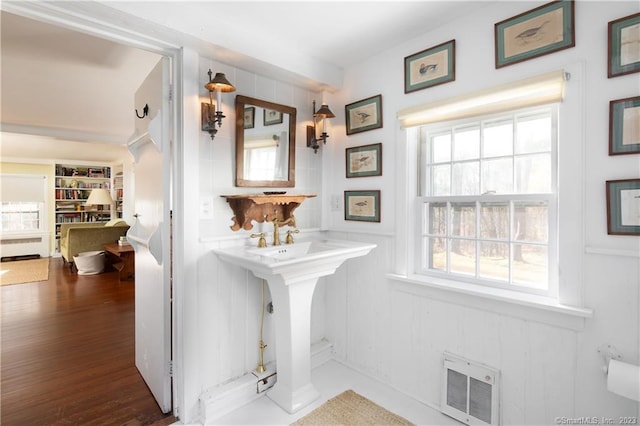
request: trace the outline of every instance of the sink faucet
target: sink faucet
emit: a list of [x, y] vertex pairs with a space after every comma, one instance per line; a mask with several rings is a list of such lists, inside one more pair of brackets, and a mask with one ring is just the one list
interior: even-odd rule
[[276, 246], [281, 245], [280, 240], [279, 229], [281, 226], [288, 225], [295, 226], [295, 219], [292, 217], [284, 221], [280, 221], [276, 216], [272, 221], [273, 225], [273, 245]]

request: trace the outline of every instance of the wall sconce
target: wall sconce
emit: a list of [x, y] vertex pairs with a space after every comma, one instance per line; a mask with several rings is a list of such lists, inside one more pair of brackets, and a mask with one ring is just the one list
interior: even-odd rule
[[[310, 147], [314, 149], [315, 154], [320, 147], [319, 140], [326, 144], [326, 139], [329, 137], [326, 132], [326, 119], [335, 117], [326, 104], [322, 104], [319, 110], [316, 112], [316, 103], [314, 99], [313, 104], [313, 126], [307, 126], [307, 147]], [[316, 137], [316, 120], [321, 118], [322, 122], [322, 132], [319, 138]]]
[[[221, 127], [223, 118], [225, 118], [221, 110], [222, 100], [222, 92], [234, 92], [236, 89], [226, 78], [224, 73], [216, 73], [215, 78], [211, 79], [212, 73], [211, 69], [209, 69], [208, 74], [209, 78], [209, 82], [204, 86], [209, 92], [210, 101], [209, 104], [203, 103], [201, 105], [201, 118], [202, 130], [208, 132], [213, 140], [217, 131], [216, 124]], [[213, 104], [213, 93], [215, 91], [217, 96], [216, 111]]]

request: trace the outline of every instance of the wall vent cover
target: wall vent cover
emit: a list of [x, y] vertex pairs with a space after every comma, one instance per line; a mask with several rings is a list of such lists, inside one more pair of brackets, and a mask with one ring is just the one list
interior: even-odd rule
[[443, 381], [441, 408], [441, 412], [468, 425], [485, 424], [500, 425], [499, 404], [499, 382], [500, 374], [498, 370], [475, 362], [470, 361], [452, 354], [444, 352]]

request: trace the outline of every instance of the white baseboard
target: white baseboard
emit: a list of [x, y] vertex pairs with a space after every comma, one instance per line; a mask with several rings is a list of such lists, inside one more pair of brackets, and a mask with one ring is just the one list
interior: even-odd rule
[[[209, 424], [213, 421], [265, 395], [265, 392], [258, 393], [258, 381], [260, 380], [254, 373], [250, 372], [241, 377], [224, 385], [207, 390], [200, 397], [200, 402], [201, 420], [203, 424]], [[325, 340], [321, 341], [311, 345], [311, 369], [315, 368], [333, 359], [333, 345]], [[261, 375], [262, 376], [273, 374], [274, 368], [273, 362], [266, 366], [267, 372]]]

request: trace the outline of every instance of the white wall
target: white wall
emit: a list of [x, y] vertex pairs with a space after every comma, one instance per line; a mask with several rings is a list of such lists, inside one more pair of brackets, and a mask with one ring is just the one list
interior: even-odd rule
[[[350, 261], [319, 285], [314, 298], [312, 340], [326, 338], [333, 342], [337, 357], [430, 405], [438, 406], [441, 352], [447, 350], [502, 369], [504, 423], [553, 423], [554, 417], [638, 415], [638, 405], [606, 391], [597, 348], [604, 343], [615, 345], [629, 362], [639, 364], [638, 285], [640, 269], [637, 237], [611, 237], [605, 233], [604, 180], [639, 176], [637, 155], [608, 157], [608, 100], [639, 95], [638, 74], [606, 79], [606, 22], [638, 11], [638, 2], [576, 2], [577, 47], [498, 70], [493, 65], [493, 24], [545, 2], [503, 2], [440, 28], [425, 29], [425, 34], [346, 70], [344, 90], [325, 99], [338, 116], [330, 125], [330, 143], [316, 155], [304, 146], [305, 125], [310, 123], [311, 101], [321, 96], [251, 72], [208, 60], [186, 49], [184, 74], [176, 77], [183, 86], [185, 117], [180, 158], [184, 171], [177, 189], [187, 214], [185, 230], [173, 242], [182, 246], [185, 262], [177, 272], [176, 301], [180, 323], [176, 359], [183, 373], [178, 385], [182, 421], [194, 422], [198, 417], [197, 398], [201, 393], [252, 370], [256, 366], [260, 288], [257, 280], [246, 271], [219, 263], [210, 249], [239, 242], [247, 233], [229, 231], [231, 211], [219, 195], [254, 191], [234, 187], [234, 93], [224, 96], [225, 123], [214, 141], [199, 130], [199, 102], [208, 99], [203, 87], [208, 69], [225, 72], [241, 94], [298, 107], [296, 192], [318, 193], [320, 197], [305, 202], [295, 213], [304, 231], [330, 224], [331, 236], [377, 243], [379, 247], [368, 256]], [[583, 302], [596, 313], [585, 322], [560, 321], [549, 315], [537, 319], [535, 310], [515, 306], [492, 311], [476, 303], [473, 298], [447, 297], [387, 280], [397, 250], [395, 234], [403, 226], [397, 221], [394, 192], [398, 178], [396, 150], [404, 141], [394, 115], [402, 108], [553, 70], [578, 62], [585, 67], [584, 129], [576, 129], [576, 137], [583, 138], [584, 156], [576, 159], [584, 172], [583, 200], [582, 237], [575, 245], [583, 258]], [[457, 81], [407, 95], [403, 94], [403, 57], [454, 38], [457, 44]], [[348, 189], [382, 189], [382, 223], [344, 222], [342, 210], [331, 211], [328, 200]], [[346, 137], [344, 130], [344, 105], [376, 94], [383, 95], [384, 128]], [[384, 148], [383, 177], [344, 179], [344, 148], [382, 141]], [[273, 359], [274, 343], [269, 316], [265, 325], [266, 361]], [[213, 218], [200, 217], [200, 205], [204, 201], [213, 205]]]
[[[219, 195], [263, 190], [234, 187], [234, 95], [240, 94], [297, 107], [298, 111], [296, 171], [297, 177], [295, 192], [318, 193], [320, 197], [306, 201], [296, 212], [300, 229], [309, 232], [328, 224], [333, 237], [373, 242], [379, 245], [369, 256], [345, 263], [333, 277], [322, 279], [314, 296], [312, 341], [325, 338], [332, 342], [338, 358], [431, 406], [439, 406], [441, 355], [445, 349], [502, 370], [504, 423], [554, 423], [554, 417], [638, 415], [638, 404], [607, 392], [597, 348], [604, 343], [615, 345], [629, 362], [639, 363], [638, 286], [640, 267], [637, 238], [606, 236], [604, 201], [604, 180], [638, 176], [637, 156], [608, 157], [608, 100], [638, 95], [638, 74], [606, 79], [606, 22], [638, 11], [637, 3], [577, 2], [577, 47], [495, 71], [493, 63], [493, 24], [541, 3], [505, 2], [409, 41], [345, 71], [345, 89], [334, 95], [323, 94], [337, 117], [329, 125], [330, 142], [316, 154], [305, 146], [305, 126], [310, 123], [312, 99], [320, 100], [322, 95], [201, 57], [184, 76], [186, 109], [185, 128], [199, 127], [199, 103], [208, 101], [204, 87], [208, 69], [225, 73], [238, 92], [224, 95], [225, 122], [213, 142], [205, 132], [190, 133], [184, 142], [186, 212], [192, 214], [184, 246], [198, 244], [193, 260], [197, 265], [197, 279], [184, 279], [183, 315], [186, 319], [182, 337], [184, 376], [181, 419], [194, 422], [198, 417], [197, 396], [253, 370], [257, 364], [260, 303], [260, 282], [248, 272], [219, 262], [210, 249], [243, 242], [249, 232], [230, 230], [232, 211]], [[396, 219], [395, 192], [399, 174], [396, 155], [397, 147], [404, 142], [394, 114], [402, 108], [577, 64], [583, 66], [585, 129], [576, 129], [576, 137], [583, 137], [584, 155], [580, 169], [584, 170], [583, 204], [582, 241], [576, 244], [583, 259], [583, 300], [595, 312], [592, 319], [571, 321], [550, 314], [537, 319], [537, 310], [511, 306], [494, 311], [475, 303], [473, 298], [446, 297], [388, 280], [384, 275], [394, 270], [397, 231], [402, 228]], [[403, 94], [403, 57], [454, 38], [457, 44], [457, 81], [407, 95]], [[331, 211], [328, 200], [353, 189], [380, 189], [382, 193], [382, 222], [378, 224], [343, 221], [343, 210]], [[383, 95], [384, 128], [347, 137], [344, 130], [344, 105], [377, 94]], [[383, 142], [383, 177], [345, 179], [344, 147]], [[265, 321], [266, 361], [272, 360], [276, 349], [270, 316]], [[199, 212], [201, 203], [213, 206], [213, 217], [205, 217]], [[270, 226], [257, 225], [255, 232], [268, 231]], [[197, 80], [198, 100], [191, 94]]]
[[[203, 59], [201, 63], [200, 72], [202, 76], [201, 87], [208, 81], [207, 72], [210, 68], [215, 72], [224, 72], [229, 80], [236, 86], [236, 92], [223, 95], [223, 110], [226, 117], [213, 142], [207, 133], [201, 132], [200, 143], [200, 192], [203, 198], [213, 197], [213, 219], [201, 219], [202, 238], [226, 236], [235, 236], [247, 233], [242, 231], [234, 232], [230, 231], [232, 212], [222, 195], [245, 193], [260, 193], [266, 190], [278, 190], [278, 188], [240, 188], [235, 186], [235, 95], [244, 95], [297, 108], [296, 145], [296, 177], [295, 188], [280, 188], [289, 193], [320, 193], [322, 153], [314, 154], [312, 149], [306, 147], [306, 125], [311, 124], [312, 100], [319, 99], [318, 95], [292, 85], [267, 78], [251, 72]], [[320, 202], [317, 197], [305, 201], [295, 212], [298, 223], [302, 228], [318, 227], [320, 222], [319, 206]], [[272, 228], [260, 223], [252, 232], [266, 232]], [[201, 102], [208, 102], [208, 92], [202, 87]]]
[[[605, 180], [639, 177], [638, 155], [608, 157], [608, 101], [640, 94], [639, 74], [607, 79], [607, 22], [639, 11], [638, 2], [576, 2], [576, 47], [497, 70], [494, 65], [494, 24], [544, 3], [536, 2], [504, 2], [432, 31], [346, 70], [344, 90], [328, 99], [337, 116], [330, 130], [332, 143], [324, 172], [328, 180], [323, 196], [342, 196], [343, 190], [378, 189], [382, 191], [382, 222], [377, 224], [344, 221], [342, 211], [327, 211], [333, 236], [377, 243], [379, 247], [367, 257], [352, 262], [325, 282], [326, 337], [335, 344], [337, 355], [346, 362], [435, 407], [439, 406], [441, 357], [444, 350], [499, 368], [502, 372], [504, 424], [554, 423], [556, 417], [639, 415], [639, 404], [606, 391], [606, 383], [597, 349], [601, 344], [613, 344], [629, 363], [639, 364], [639, 238], [606, 235]], [[583, 187], [576, 187], [583, 201], [581, 238], [570, 242], [578, 252], [573, 257], [582, 269], [581, 296], [586, 306], [594, 310], [593, 318], [577, 321], [554, 318], [526, 308], [504, 306], [496, 311], [468, 298], [443, 296], [408, 284], [398, 284], [384, 277], [393, 267], [396, 240], [393, 235], [404, 228], [395, 214], [396, 185], [403, 173], [395, 155], [404, 141], [395, 116], [398, 110], [566, 67], [583, 68], [583, 129], [575, 129], [575, 137], [581, 138], [585, 156], [575, 158], [583, 175]], [[451, 39], [456, 39], [456, 81], [409, 94], [403, 92], [403, 57]], [[345, 137], [343, 105], [382, 93], [384, 128]], [[345, 179], [344, 148], [383, 142], [383, 177]]]
[[[223, 95], [223, 111], [226, 117], [214, 140], [206, 132], [200, 132], [198, 168], [200, 201], [213, 206], [211, 217], [198, 216], [199, 211], [193, 211], [193, 220], [199, 219], [199, 245], [197, 305], [199, 370], [201, 391], [214, 388], [254, 370], [258, 362], [259, 326], [261, 310], [261, 282], [246, 270], [220, 262], [211, 249], [226, 245], [244, 244], [251, 233], [273, 231], [270, 223], [256, 224], [251, 231], [231, 231], [233, 212], [222, 195], [245, 193], [260, 193], [265, 190], [277, 190], [277, 188], [235, 188], [235, 95], [244, 95], [297, 108], [296, 145], [296, 188], [280, 188], [288, 193], [303, 193], [320, 194], [322, 181], [322, 150], [315, 155], [312, 149], [306, 147], [306, 125], [311, 124], [312, 100], [320, 100], [319, 95], [289, 84], [204, 58], [200, 58], [199, 75], [200, 101], [208, 103], [208, 93], [203, 87], [207, 80], [207, 71], [224, 72], [229, 81], [236, 86], [236, 92]], [[319, 197], [307, 199], [294, 213], [302, 235], [320, 227], [320, 211], [321, 201]], [[271, 316], [265, 318], [264, 339], [268, 346], [265, 352], [265, 363], [274, 359], [275, 347]], [[315, 321], [317, 329], [313, 334], [322, 337], [323, 321]], [[266, 287], [266, 302], [271, 299]], [[324, 308], [314, 308], [321, 314]]]

